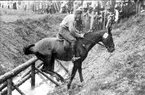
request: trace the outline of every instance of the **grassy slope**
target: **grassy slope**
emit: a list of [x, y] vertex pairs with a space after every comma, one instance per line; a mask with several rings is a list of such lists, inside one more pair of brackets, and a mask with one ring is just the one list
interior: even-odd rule
[[[142, 13], [142, 14], [134, 16], [130, 18], [126, 21], [115, 26], [112, 32], [114, 37], [114, 41], [116, 48], [115, 52], [111, 54], [110, 54], [102, 47], [97, 45], [90, 51], [88, 56], [86, 60], [83, 63], [83, 70], [84, 82], [80, 85], [79, 79], [77, 74], [77, 79], [73, 81], [72, 88], [69, 92], [67, 91], [65, 86], [56, 89], [56, 91], [51, 95], [69, 95], [67, 94], [71, 95], [145, 95], [145, 32], [145, 13]], [[47, 94], [50, 95], [52, 94]]]
[[[32, 13], [30, 16], [30, 12], [26, 13], [13, 10], [14, 11], [10, 11], [5, 9], [3, 10], [1, 10], [0, 25], [0, 47], [0, 53], [1, 51], [0, 60], [0, 75], [5, 73], [6, 72], [23, 63], [31, 57], [29, 55], [29, 57], [24, 55], [22, 49], [25, 46], [36, 42], [45, 37], [56, 36], [56, 35], [58, 31], [58, 26], [64, 16], [65, 15], [61, 15], [61, 17], [59, 14], [53, 15], [39, 15]], [[23, 15], [24, 14], [26, 15]], [[19, 17], [20, 16], [22, 17]]]
[[[116, 46], [116, 50], [113, 54], [109, 55], [101, 53], [101, 59], [100, 61], [100, 56], [95, 58], [94, 61], [93, 61], [89, 63], [94, 63], [94, 65], [92, 64], [94, 69], [90, 68], [88, 64], [89, 68], [86, 70], [92, 70], [90, 71], [94, 72], [87, 75], [86, 78], [88, 77], [89, 81], [88, 79], [85, 86], [84, 84], [82, 95], [144, 95], [145, 93], [145, 42], [145, 32], [144, 34], [145, 28], [145, 14], [141, 14], [133, 17], [124, 23], [121, 24], [121, 27], [117, 28], [112, 31], [114, 35], [114, 38]], [[101, 74], [99, 74], [100, 72], [101, 70]], [[92, 75], [91, 77], [90, 74]]]

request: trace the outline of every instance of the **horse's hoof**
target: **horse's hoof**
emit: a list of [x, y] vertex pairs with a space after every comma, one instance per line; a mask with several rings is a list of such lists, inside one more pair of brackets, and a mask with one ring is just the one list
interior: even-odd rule
[[67, 78], [63, 81], [69, 82], [70, 78]]
[[65, 82], [63, 81], [65, 81], [63, 77], [57, 75], [53, 75], [53, 77], [55, 77], [57, 81]]
[[43, 68], [39, 69], [43, 72], [47, 71]]
[[83, 87], [83, 83], [82, 82], [78, 84], [78, 87], [81, 88]]
[[70, 87], [70, 84], [67, 84], [67, 88], [69, 91]]
[[59, 81], [60, 81], [60, 78], [56, 77], [56, 80]]
[[64, 82], [64, 84], [68, 84], [68, 81], [64, 80], [63, 84]]

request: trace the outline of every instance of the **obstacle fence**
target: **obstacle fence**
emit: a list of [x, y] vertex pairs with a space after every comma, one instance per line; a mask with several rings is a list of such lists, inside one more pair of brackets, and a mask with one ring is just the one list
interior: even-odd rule
[[[14, 89], [18, 91], [21, 95], [25, 95], [25, 94], [20, 88], [19, 90], [19, 86], [20, 86], [26, 81], [29, 79], [31, 79], [31, 89], [34, 89], [35, 85], [35, 74], [38, 73], [42, 74], [44, 76], [53, 83], [57, 86], [58, 86], [60, 85], [46, 74], [40, 70], [41, 65], [42, 67], [42, 62], [38, 62], [38, 59], [35, 57], [34, 57], [32, 58], [26, 62], [20, 65], [12, 70], [8, 72], [3, 75], [0, 76], [0, 95], [12, 95], [12, 92]], [[19, 74], [25, 70], [28, 69], [22, 77], [21, 75], [21, 80], [17, 81], [17, 83], [15, 83], [14, 84], [13, 79], [18, 76], [18, 74]], [[63, 68], [66, 72], [66, 68], [64, 67]], [[60, 66], [62, 65], [61, 63]], [[57, 62], [59, 62], [58, 60]], [[37, 64], [38, 63], [40, 64]]]

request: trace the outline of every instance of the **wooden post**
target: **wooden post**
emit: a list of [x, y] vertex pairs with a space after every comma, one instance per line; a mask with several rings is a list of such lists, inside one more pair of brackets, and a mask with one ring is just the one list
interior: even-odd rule
[[130, 15], [130, 12], [133, 10], [130, 10], [130, 6], [131, 0], [128, 0], [128, 2], [126, 14], [127, 19]]
[[0, 85], [0, 91], [2, 91], [6, 86], [7, 88], [7, 81], [4, 82], [4, 83]]
[[[26, 81], [31, 78], [31, 77], [30, 73], [29, 75], [25, 77], [17, 83], [14, 85], [18, 87], [21, 85]], [[2, 91], [2, 95], [6, 95], [7, 91], [7, 89], [5, 89]], [[14, 87], [11, 89], [14, 90]]]
[[100, 11], [100, 4], [99, 0], [97, 0], [98, 6], [97, 4], [98, 8], [97, 13], [101, 12]]
[[[31, 69], [27, 71], [26, 72], [22, 77], [23, 78], [31, 73]], [[35, 64], [35, 68], [39, 68], [44, 64], [40, 63], [37, 67]]]
[[138, 13], [140, 13], [141, 9], [141, 1], [139, 1], [138, 8]]
[[140, 4], [139, 0], [136, 0], [136, 13], [139, 13], [139, 9], [140, 5], [139, 2]]
[[11, 78], [7, 80], [7, 95], [12, 95], [12, 79]]
[[33, 89], [35, 86], [35, 61], [31, 66], [31, 71], [32, 69], [31, 74], [31, 88]]
[[[31, 76], [30, 72], [31, 74], [31, 70], [27, 72], [22, 76], [22, 80], [19, 80], [17, 84], [17, 87], [21, 85], [23, 83], [30, 78], [31, 78], [30, 74]], [[7, 88], [7, 81], [5, 82], [1, 85], [0, 86], [0, 91], [2, 91], [6, 86]], [[43, 64], [42, 63], [38, 65], [37, 68], [40, 68]], [[37, 73], [36, 71], [35, 74]], [[1, 94], [0, 93], [0, 95], [1, 95]]]
[[24, 70], [30, 66], [31, 66], [32, 62], [36, 62], [38, 59], [35, 57], [22, 64], [17, 67], [9, 72], [5, 73], [5, 74], [0, 76], [0, 84], [5, 82], [6, 80], [15, 76], [20, 73], [20, 72]]

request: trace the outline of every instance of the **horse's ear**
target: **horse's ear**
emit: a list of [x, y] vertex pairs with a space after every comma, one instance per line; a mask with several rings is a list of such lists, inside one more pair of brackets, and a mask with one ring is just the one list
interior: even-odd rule
[[108, 27], [107, 30], [108, 34], [112, 34], [111, 31], [112, 31], [112, 27]]

